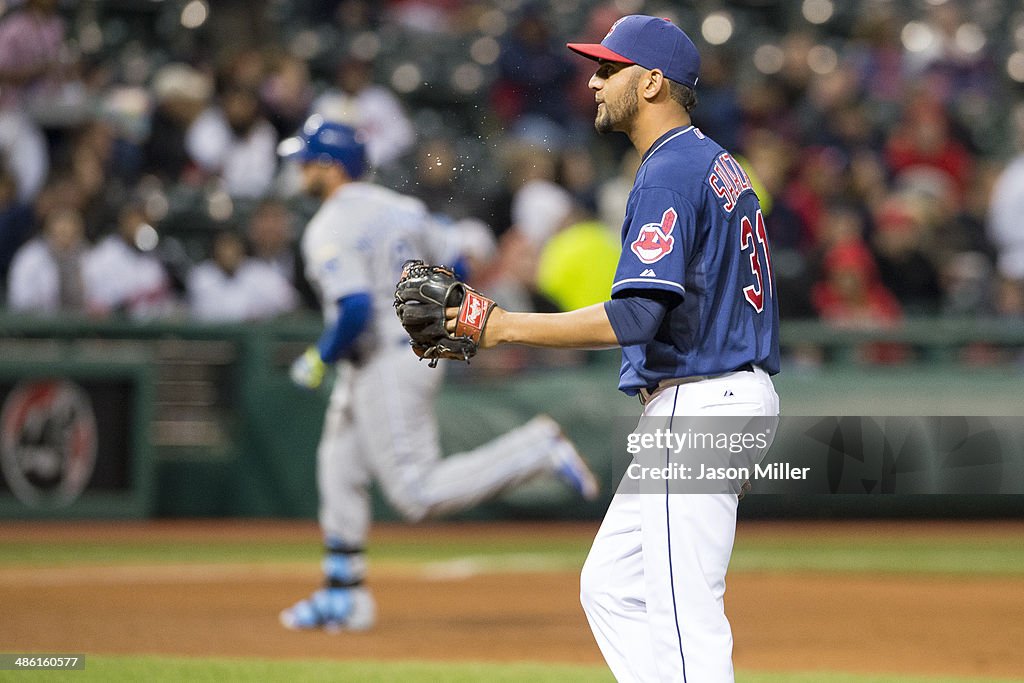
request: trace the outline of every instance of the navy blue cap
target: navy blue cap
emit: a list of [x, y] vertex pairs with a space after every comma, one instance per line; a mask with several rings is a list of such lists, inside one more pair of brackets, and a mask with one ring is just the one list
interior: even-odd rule
[[660, 69], [667, 78], [692, 88], [696, 87], [700, 65], [700, 56], [693, 42], [682, 30], [666, 19], [644, 15], [628, 15], [615, 22], [600, 44], [568, 43], [567, 47], [577, 53], [594, 60], [602, 59], [622, 63], [639, 65], [649, 70]]
[[305, 163], [317, 161], [324, 163], [337, 163], [344, 167], [348, 175], [354, 179], [359, 178], [366, 169], [366, 148], [361, 136], [352, 126], [325, 120], [320, 115], [313, 115], [306, 121], [301, 135], [282, 141], [278, 149], [279, 154], [288, 159], [294, 159]]

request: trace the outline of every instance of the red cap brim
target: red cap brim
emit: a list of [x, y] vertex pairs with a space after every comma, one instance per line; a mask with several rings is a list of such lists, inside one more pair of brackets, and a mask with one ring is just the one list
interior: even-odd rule
[[605, 60], [628, 64], [636, 63], [614, 52], [600, 44], [567, 43], [565, 47], [585, 57], [595, 60]]

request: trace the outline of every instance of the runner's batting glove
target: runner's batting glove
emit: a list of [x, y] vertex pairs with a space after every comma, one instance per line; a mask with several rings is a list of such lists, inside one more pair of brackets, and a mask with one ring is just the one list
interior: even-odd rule
[[300, 387], [311, 390], [318, 388], [322, 383], [327, 367], [321, 358], [318, 348], [311, 346], [290, 365], [290, 377], [293, 382]]
[[[487, 320], [495, 305], [493, 300], [483, 296], [457, 278], [452, 269], [442, 266], [429, 265], [420, 260], [409, 260], [404, 265], [402, 275], [396, 286], [394, 305], [398, 316], [411, 339], [411, 347], [419, 358], [428, 360], [430, 367], [436, 367], [439, 358], [467, 361], [477, 353]], [[455, 332], [450, 334], [446, 329], [445, 309], [453, 307], [459, 308]]]

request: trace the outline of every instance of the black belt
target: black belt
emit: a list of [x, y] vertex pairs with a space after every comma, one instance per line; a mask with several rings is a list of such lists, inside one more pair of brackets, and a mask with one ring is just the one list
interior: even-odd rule
[[642, 405], [645, 405], [656, 392], [667, 387], [701, 381], [718, 377], [737, 372], [754, 372], [755, 367], [753, 363], [748, 362], [730, 371], [718, 375], [706, 376], [695, 376], [663, 380], [653, 387], [640, 389], [637, 395]]

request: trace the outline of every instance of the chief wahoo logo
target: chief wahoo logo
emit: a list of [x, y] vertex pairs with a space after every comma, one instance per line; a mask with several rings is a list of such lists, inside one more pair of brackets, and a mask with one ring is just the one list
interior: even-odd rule
[[677, 213], [671, 206], [664, 213], [660, 223], [648, 223], [641, 227], [637, 238], [631, 245], [631, 250], [643, 264], [652, 264], [660, 260], [672, 251], [674, 244], [674, 239], [671, 234], [677, 219]]
[[619, 24], [627, 18], [623, 17], [613, 23], [606, 35], [604, 39], [606, 39], [611, 36], [614, 31]]

